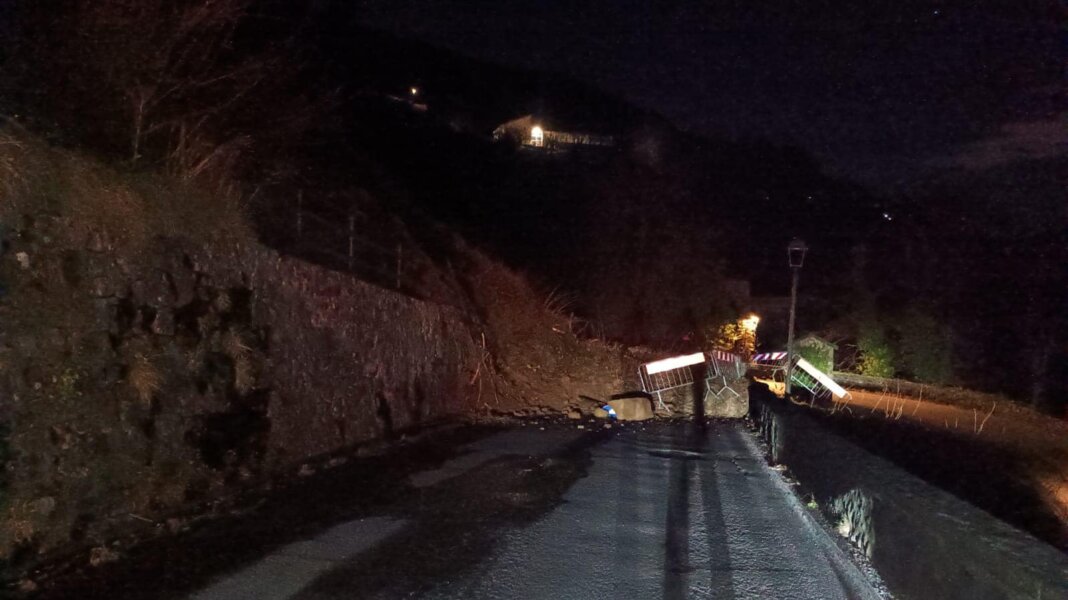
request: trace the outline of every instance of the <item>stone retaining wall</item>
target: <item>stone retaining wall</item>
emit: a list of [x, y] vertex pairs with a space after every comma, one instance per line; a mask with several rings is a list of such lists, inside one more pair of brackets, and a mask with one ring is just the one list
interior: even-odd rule
[[98, 546], [117, 536], [192, 511], [265, 481], [306, 461], [473, 410], [472, 375], [484, 357], [464, 316], [456, 309], [403, 296], [340, 273], [282, 256], [255, 243], [221, 240], [210, 245], [159, 237], [132, 253], [66, 217], [41, 215], [11, 228], [3, 241], [8, 250], [0, 259], [0, 324], [0, 457], [8, 466], [0, 481], [0, 557], [16, 572], [54, 554]]
[[470, 381], [482, 357], [464, 316], [455, 308], [422, 301], [389, 291], [336, 272], [258, 248], [244, 253], [243, 271], [228, 276], [245, 278], [257, 292], [253, 297], [252, 320], [269, 331], [265, 385], [272, 391], [269, 409], [272, 425], [268, 444], [272, 458], [279, 464], [336, 451], [370, 439], [393, 438], [398, 432], [474, 410]]

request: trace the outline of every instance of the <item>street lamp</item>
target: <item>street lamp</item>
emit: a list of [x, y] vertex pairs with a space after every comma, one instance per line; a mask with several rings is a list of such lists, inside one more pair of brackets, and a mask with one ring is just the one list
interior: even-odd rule
[[785, 376], [785, 392], [788, 397], [791, 392], [791, 382], [794, 352], [793, 345], [795, 323], [796, 301], [799, 272], [802, 266], [808, 247], [801, 239], [794, 238], [787, 247], [789, 263], [792, 273], [791, 299], [788, 330], [787, 355], [787, 366]]

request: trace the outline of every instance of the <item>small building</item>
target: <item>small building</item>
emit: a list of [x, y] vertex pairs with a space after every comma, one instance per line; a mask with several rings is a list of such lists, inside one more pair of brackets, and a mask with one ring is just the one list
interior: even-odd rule
[[553, 149], [557, 150], [580, 147], [602, 147], [606, 148], [615, 146], [616, 141], [613, 136], [574, 131], [567, 131], [559, 129], [550, 129], [544, 120], [535, 118], [534, 115], [528, 114], [504, 123], [493, 130], [493, 140], [498, 141], [511, 141], [517, 145], [535, 148]]

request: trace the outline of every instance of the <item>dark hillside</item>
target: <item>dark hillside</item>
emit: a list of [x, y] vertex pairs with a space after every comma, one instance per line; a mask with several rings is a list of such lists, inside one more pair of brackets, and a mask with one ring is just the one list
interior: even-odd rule
[[[761, 141], [700, 138], [679, 131], [662, 119], [565, 77], [495, 66], [373, 31], [350, 29], [350, 37], [324, 36], [325, 56], [357, 56], [336, 72], [358, 84], [344, 105], [343, 136], [365, 187], [393, 208], [438, 219], [542, 282], [546, 290], [559, 287], [592, 333], [631, 342], [673, 344], [686, 332], [701, 332], [743, 309], [723, 294], [725, 279], [748, 280], [754, 295], [785, 295], [789, 288], [783, 248], [790, 237], [801, 236], [812, 247], [803, 275], [800, 329], [820, 331], [840, 343], [843, 368], [860, 368], [860, 356], [887, 350], [888, 368], [901, 375], [933, 382], [970, 384], [1034, 399], [1064, 387], [1063, 318], [1057, 312], [1063, 280], [1047, 258], [1064, 252], [1063, 165], [1035, 160], [977, 174], [965, 170], [920, 183], [901, 198], [881, 198], [853, 183], [830, 177], [806, 152]], [[504, 121], [530, 112], [547, 123], [613, 135], [618, 142], [612, 149], [556, 154], [491, 142], [490, 131]], [[386, 96], [403, 93], [411, 81], [418, 86], [424, 113]], [[779, 343], [770, 321], [763, 340], [773, 346]], [[382, 60], [359, 59], [371, 45]], [[993, 293], [1011, 281], [1011, 293]]]
[[[108, 25], [115, 16], [86, 1], [77, 6], [90, 20], [68, 11], [52, 19], [57, 3], [22, 3], [15, 14], [0, 96], [19, 121], [51, 142], [90, 150], [135, 171], [161, 170], [245, 199], [264, 241], [283, 251], [425, 299], [457, 298], [441, 276], [455, 261], [439, 223], [532, 277], [555, 303], [577, 313], [573, 326], [590, 334], [630, 342], [673, 346], [686, 334], [694, 344], [747, 307], [732, 279], [748, 283], [753, 296], [784, 296], [789, 282], [783, 248], [793, 236], [803, 237], [811, 248], [803, 276], [799, 330], [820, 331], [842, 344], [841, 367], [859, 368], [864, 357], [883, 356], [876, 369], [943, 383], [979, 381], [1005, 390], [1019, 374], [989, 377], [1009, 357], [1004, 349], [1022, 345], [1040, 350], [1027, 372], [1044, 372], [1061, 334], [1039, 339], [1019, 333], [1055, 321], [1057, 279], [1027, 270], [1029, 262], [1057, 244], [1053, 234], [1004, 255], [990, 250], [1031, 234], [1000, 224], [1045, 219], [1055, 207], [1014, 210], [1040, 198], [1057, 198], [1056, 164], [1037, 167], [1030, 186], [1003, 186], [996, 175], [925, 183], [909, 197], [893, 203], [829, 175], [805, 152], [756, 140], [708, 139], [681, 132], [663, 119], [571, 78], [490, 64], [355, 25], [351, 7], [330, 1], [301, 7], [271, 1], [227, 0], [238, 11], [193, 37], [147, 13], [133, 15], [161, 41], [189, 50], [197, 60], [146, 68], [128, 50], [152, 54], [155, 44]], [[611, 145], [556, 147], [550, 151], [492, 141], [494, 127], [526, 114], [556, 133], [612, 136]], [[1018, 298], [988, 296], [1001, 278], [1017, 272], [1032, 273]], [[766, 347], [780, 347], [784, 326], [769, 318], [761, 327]], [[994, 314], [1006, 316], [1005, 333], [983, 324]], [[139, 83], [147, 78], [176, 90], [162, 94]], [[975, 206], [976, 221], [959, 207]]]
[[[814, 248], [814, 264], [826, 270], [809, 281], [836, 287], [846, 250], [871, 225], [872, 199], [823, 175], [811, 159], [798, 151], [761, 144], [701, 139], [681, 133], [661, 118], [570, 78], [488, 64], [354, 25], [350, 9], [342, 3], [317, 3], [300, 10], [280, 3], [228, 0], [248, 16], [222, 20], [207, 33], [216, 43], [210, 51], [182, 31], [152, 21], [155, 13], [136, 14], [137, 24], [153, 25], [157, 41], [136, 39], [108, 25], [117, 15], [87, 5], [56, 20], [48, 5], [27, 3], [18, 11], [22, 35], [16, 39], [7, 88], [26, 123], [55, 142], [90, 148], [139, 168], [162, 168], [222, 181], [244, 180], [264, 239], [289, 252], [304, 226], [298, 211], [315, 209], [338, 227], [320, 239], [330, 250], [318, 253], [327, 264], [359, 262], [346, 247], [355, 230], [369, 242], [364, 276], [380, 281], [403, 260], [403, 245], [392, 217], [412, 222], [425, 215], [445, 223], [546, 284], [575, 294], [574, 308], [605, 334], [632, 341], [663, 341], [708, 328], [743, 308], [723, 301], [719, 282], [728, 277], [753, 281], [758, 293], [783, 293], [780, 250], [793, 235], [807, 236]], [[615, 145], [559, 154], [490, 143], [497, 124], [531, 113], [561, 131], [612, 135]], [[127, 46], [151, 54], [160, 43], [176, 43], [198, 60], [147, 68], [122, 52]], [[654, 308], [663, 296], [692, 298], [679, 306]], [[46, 42], [79, 38], [88, 42], [84, 49]], [[130, 58], [129, 72], [109, 69], [110, 60]], [[142, 85], [156, 80], [173, 87], [178, 95]], [[829, 215], [857, 226], [827, 225]], [[313, 254], [304, 235], [300, 255]], [[224, 84], [188, 85], [199, 80]]]
[[[745, 307], [731, 305], [720, 293], [725, 277], [751, 281], [757, 293], [783, 294], [785, 286], [782, 249], [792, 236], [802, 235], [815, 247], [812, 287], [842, 289], [850, 249], [879, 224], [877, 201], [855, 186], [826, 177], [812, 159], [800, 151], [761, 143], [703, 139], [680, 132], [661, 118], [565, 77], [491, 65], [350, 24], [340, 17], [321, 21], [301, 34], [315, 41], [328, 73], [342, 88], [337, 122], [300, 180], [345, 181], [412, 221], [422, 214], [441, 221], [544, 283], [545, 289], [560, 288], [571, 296], [571, 308], [592, 322], [591, 330], [631, 342], [670, 341], [688, 332], [707, 329]], [[532, 112], [542, 122], [566, 130], [612, 135], [615, 146], [549, 153], [490, 140], [493, 128], [507, 120]], [[280, 209], [266, 205], [261, 213], [278, 222]], [[281, 228], [291, 219], [282, 208]], [[289, 181], [291, 189], [308, 183]], [[282, 194], [290, 198], [298, 191], [289, 189]], [[680, 298], [675, 307], [664, 298]]]
[[419, 95], [447, 124], [477, 134], [487, 134], [504, 121], [529, 113], [546, 113], [566, 122], [593, 131], [611, 131], [643, 119], [660, 120], [656, 116], [626, 103], [587, 84], [561, 75], [530, 72], [471, 59], [418, 42], [399, 39], [391, 34], [358, 26], [354, 18], [339, 15], [319, 21], [321, 27], [308, 33], [320, 46], [323, 55], [335, 61], [334, 75], [349, 84], [354, 92], [388, 93], [406, 97], [414, 85]]

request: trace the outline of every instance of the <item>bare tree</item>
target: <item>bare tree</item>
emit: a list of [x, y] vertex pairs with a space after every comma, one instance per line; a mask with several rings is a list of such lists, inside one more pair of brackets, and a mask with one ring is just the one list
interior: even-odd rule
[[211, 121], [232, 112], [258, 88], [273, 77], [271, 53], [236, 47], [240, 28], [250, 23], [253, 0], [22, 0], [18, 14], [19, 43], [10, 65], [21, 71], [19, 88], [29, 97], [24, 103], [35, 109], [47, 108], [59, 127], [76, 130], [114, 148], [123, 135], [129, 159], [134, 162], [141, 160], [150, 141], [157, 155], [187, 152], [199, 144], [190, 144], [191, 139], [204, 139], [207, 128], [221, 132]]
[[95, 63], [112, 93], [121, 94], [127, 107], [131, 161], [140, 160], [146, 138], [179, 122], [188, 128], [202, 126], [206, 115], [218, 112], [247, 94], [265, 75], [263, 62], [249, 59], [238, 60], [231, 56], [235, 31], [248, 13], [250, 0], [81, 0], [73, 13], [89, 60]]
[[224, 180], [239, 163], [243, 169], [249, 166], [250, 146], [255, 145], [257, 162], [291, 155], [282, 149], [307, 144], [322, 132], [328, 131], [342, 92], [330, 85], [314, 58], [317, 47], [302, 37], [323, 19], [319, 2], [288, 4], [262, 0], [15, 0], [9, 49], [3, 56], [1, 83], [6, 101], [28, 117], [35, 129], [62, 143], [84, 144], [111, 157], [123, 157], [136, 164], [150, 159], [179, 177]]

